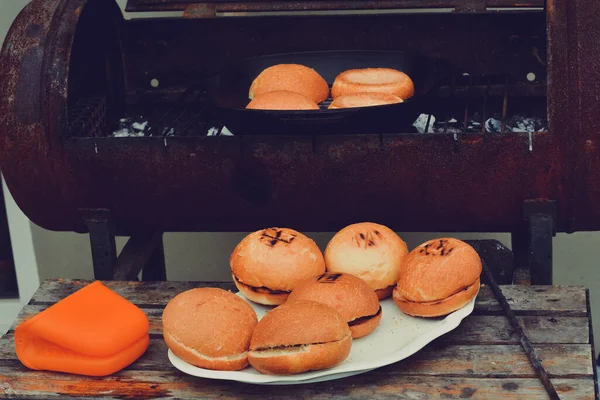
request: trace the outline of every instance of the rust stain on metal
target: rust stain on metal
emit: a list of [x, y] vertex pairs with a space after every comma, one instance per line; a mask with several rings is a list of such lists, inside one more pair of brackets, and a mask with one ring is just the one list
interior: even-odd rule
[[21, 63], [21, 67], [18, 74], [17, 85], [14, 100], [14, 107], [16, 115], [23, 124], [27, 125], [39, 122], [42, 113], [41, 100], [42, 102], [40, 85], [41, 81], [39, 73], [42, 68], [43, 54], [43, 48], [38, 46], [30, 49], [22, 56]]
[[216, 6], [213, 4], [194, 4], [187, 7], [184, 12], [184, 18], [212, 18], [216, 16]]

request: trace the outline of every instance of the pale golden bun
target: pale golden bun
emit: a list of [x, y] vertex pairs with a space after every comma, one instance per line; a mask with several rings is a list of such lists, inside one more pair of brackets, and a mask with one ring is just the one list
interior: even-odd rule
[[313, 240], [292, 229], [286, 228], [268, 228], [249, 234], [236, 246], [230, 258], [230, 264], [235, 283], [239, 290], [250, 300], [260, 304], [269, 305], [279, 305], [285, 301], [297, 282], [325, 272], [325, 264], [322, 252]]
[[292, 302], [287, 302], [267, 313], [257, 325], [252, 336], [248, 358], [251, 365], [260, 372], [267, 374], [289, 375], [308, 371], [325, 369], [333, 367], [344, 361], [350, 353], [352, 342], [351, 332], [344, 318], [334, 309], [324, 304], [311, 301], [299, 300]]
[[371, 93], [375, 92], [395, 95], [404, 100], [411, 98], [414, 94], [415, 90], [413, 81], [408, 75], [403, 72], [394, 69], [386, 68], [367, 68], [363, 69], [354, 69], [343, 72], [337, 76], [332, 87], [332, 97], [335, 99], [342, 96], [354, 95], [361, 93]]
[[396, 283], [404, 259], [408, 253], [407, 245], [395, 232], [383, 225], [367, 222], [363, 222], [347, 226], [335, 234], [327, 246], [324, 254], [327, 272], [349, 273], [363, 279], [377, 294], [380, 300], [391, 295], [393, 287]]
[[386, 93], [360, 93], [356, 94], [352, 94], [340, 96], [334, 99], [328, 108], [329, 109], [356, 108], [394, 104], [404, 102], [401, 98], [395, 95]]
[[453, 238], [441, 238], [426, 242], [414, 249], [406, 258], [393, 294], [393, 298], [400, 309], [405, 313], [416, 316], [431, 317], [446, 315], [459, 309], [473, 299], [477, 293], [479, 288], [482, 265], [479, 255], [471, 246], [464, 242]]
[[278, 291], [269, 289], [265, 287], [254, 287], [243, 283], [239, 281], [236, 276], [232, 274], [232, 277], [237, 288], [246, 298], [255, 303], [265, 305], [278, 305], [282, 304], [287, 300], [290, 293], [289, 291]]
[[345, 273], [326, 273], [321, 275], [299, 282], [289, 296], [287, 302], [303, 300], [315, 301], [330, 306], [340, 313], [349, 324], [353, 339], [362, 337], [372, 332], [378, 325], [382, 316], [379, 300], [373, 289], [361, 279], [353, 275]]
[[480, 286], [480, 279], [478, 278], [475, 282], [463, 290], [445, 299], [431, 302], [411, 302], [403, 298], [399, 291], [394, 290], [393, 295], [394, 302], [403, 313], [417, 317], [438, 317], [447, 315], [455, 311], [460, 309], [470, 302], [477, 294]]
[[171, 351], [182, 360], [197, 367], [214, 370], [241, 370], [249, 364], [247, 355], [253, 331], [258, 322], [257, 315], [250, 305], [233, 293], [217, 288], [199, 288], [183, 292], [174, 297], [167, 305], [162, 314], [163, 332], [164, 340]]
[[289, 91], [274, 91], [261, 94], [257, 96], [247, 105], [246, 109], [265, 110], [319, 110], [318, 104], [303, 95]]
[[298, 64], [279, 64], [267, 68], [260, 73], [252, 83], [249, 92], [249, 98], [252, 99], [259, 96], [264, 93], [275, 91], [290, 91], [298, 93], [312, 100], [316, 103], [320, 103], [329, 97], [329, 87], [326, 81], [314, 69]]

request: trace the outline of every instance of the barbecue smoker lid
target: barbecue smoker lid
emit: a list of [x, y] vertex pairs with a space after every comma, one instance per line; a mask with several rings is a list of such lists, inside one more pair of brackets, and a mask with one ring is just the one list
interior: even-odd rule
[[255, 0], [238, 1], [240, 0], [128, 0], [126, 8], [127, 12], [154, 11], [183, 11], [185, 17], [196, 18], [210, 18], [226, 14], [234, 16], [248, 15], [248, 13], [274, 13], [278, 15], [290, 13], [323, 12], [351, 12], [380, 10], [392, 12], [405, 9], [434, 9], [444, 12], [450, 12], [469, 13], [490, 11], [495, 12], [517, 8], [528, 9], [544, 7], [545, 0], [534, 0], [527, 2], [518, 2], [514, 0], [382, 0], [378, 1], [362, 0], [345, 1], [341, 0], [306, 0], [302, 1], [290, 0], [267, 1]]

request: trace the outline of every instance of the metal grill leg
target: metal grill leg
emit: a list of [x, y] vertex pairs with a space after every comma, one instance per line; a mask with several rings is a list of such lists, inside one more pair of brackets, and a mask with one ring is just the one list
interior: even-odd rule
[[556, 201], [525, 201], [523, 208], [524, 223], [521, 230], [512, 233], [512, 248], [515, 258], [515, 273], [514, 280], [516, 284], [552, 285], [552, 254], [553, 248], [552, 243], [553, 237], [556, 233]]
[[117, 257], [114, 224], [110, 214], [110, 210], [102, 209], [85, 209], [80, 212], [88, 228], [90, 237], [92, 256], [93, 260], [94, 276], [96, 280], [112, 280], [117, 262]]
[[167, 281], [165, 260], [163, 243], [161, 238], [160, 243], [158, 243], [151, 255], [147, 263], [142, 272], [142, 281]]
[[[511, 284], [513, 280], [513, 270], [514, 266], [513, 253], [498, 240], [466, 240], [477, 252], [485, 263], [498, 284], [503, 285]], [[482, 283], [488, 284], [489, 282], [485, 273], [482, 277]]]
[[531, 252], [530, 256], [531, 274], [531, 281], [533, 285], [552, 285], [553, 280], [552, 261], [552, 255], [553, 249], [552, 245], [554, 226], [554, 220], [551, 216], [544, 214], [536, 214], [529, 217], [529, 228]]
[[531, 273], [529, 263], [529, 252], [530, 250], [528, 229], [523, 228], [518, 231], [511, 233], [511, 245], [514, 256], [514, 272], [513, 283], [517, 285], [531, 285]]

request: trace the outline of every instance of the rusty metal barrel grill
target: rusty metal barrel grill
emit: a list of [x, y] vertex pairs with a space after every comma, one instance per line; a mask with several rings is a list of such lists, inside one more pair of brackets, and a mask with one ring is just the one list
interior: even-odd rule
[[[273, 2], [129, 0], [128, 11], [183, 11], [185, 18], [125, 19], [115, 1], [89, 0], [33, 0], [20, 14], [9, 31], [0, 58], [0, 165], [7, 184], [18, 205], [33, 222], [50, 230], [90, 232], [97, 278], [134, 277], [145, 264], [144, 279], [165, 279], [161, 234], [170, 231], [251, 231], [267, 226], [290, 226], [303, 231], [334, 231], [353, 221], [375, 220], [399, 231], [475, 231], [512, 232], [516, 271], [529, 268], [533, 282], [551, 282], [552, 236], [557, 233], [599, 229], [600, 168], [596, 144], [600, 131], [595, 114], [600, 57], [593, 47], [600, 28], [584, 15], [600, 11], [600, 5], [590, 0], [534, 0], [526, 2], [503, 0], [394, 0], [379, 2], [310, 1], [302, 2]], [[217, 113], [206, 94], [211, 77], [240, 60], [272, 54], [334, 50], [376, 50], [413, 52], [446, 66], [431, 95], [419, 105], [419, 118], [414, 125], [391, 121], [384, 131], [347, 132], [335, 124], [316, 134], [309, 129], [271, 132], [268, 126], [237, 130], [228, 136], [227, 119]], [[133, 236], [118, 261], [113, 236]]]

